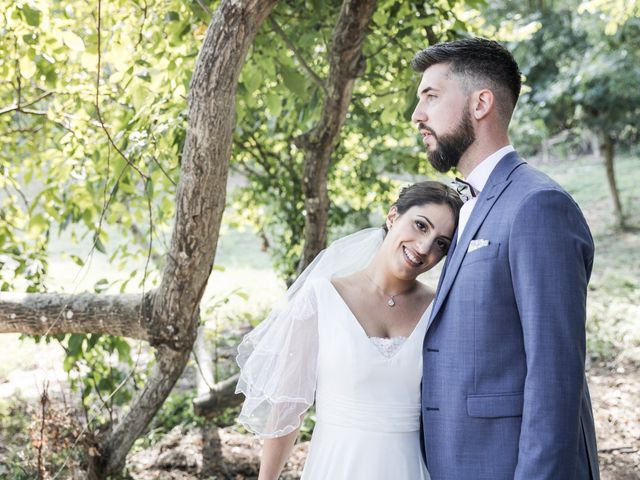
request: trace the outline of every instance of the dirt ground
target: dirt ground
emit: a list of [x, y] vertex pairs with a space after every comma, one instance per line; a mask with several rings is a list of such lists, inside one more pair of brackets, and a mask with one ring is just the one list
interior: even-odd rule
[[[177, 427], [153, 448], [131, 455], [128, 472], [136, 480], [256, 479], [257, 475], [258, 459], [260, 444], [252, 436], [239, 434], [230, 429], [219, 429], [219, 438], [212, 441], [210, 433], [199, 431], [186, 432]], [[597, 364], [591, 367], [588, 374], [597, 430], [601, 476], [601, 480], [640, 480], [640, 367], [634, 364], [620, 365]], [[297, 445], [287, 464], [282, 478], [286, 480], [299, 479], [308, 447], [308, 441]], [[222, 456], [212, 453], [221, 445]]]

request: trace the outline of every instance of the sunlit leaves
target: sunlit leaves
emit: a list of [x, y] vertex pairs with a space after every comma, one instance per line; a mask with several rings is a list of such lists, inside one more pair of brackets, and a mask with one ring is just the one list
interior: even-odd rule
[[[4, 167], [4, 175], [24, 191], [24, 201], [11, 201], [12, 208], [3, 208], [1, 255], [16, 247], [26, 259], [25, 252], [30, 251], [35, 255], [46, 255], [46, 240], [53, 224], [64, 230], [75, 224], [87, 229], [96, 240], [96, 250], [111, 253], [119, 247], [106, 241], [102, 230], [110, 223], [126, 231], [134, 220], [144, 226], [149, 222], [149, 202], [163, 210], [154, 217], [156, 229], [166, 232], [173, 215], [173, 198], [178, 177], [179, 156], [184, 139], [187, 86], [199, 44], [191, 30], [202, 23], [183, 2], [169, 1], [153, 6], [135, 2], [102, 2], [100, 78], [98, 103], [102, 117], [97, 116], [96, 102], [98, 58], [97, 4], [40, 1], [14, 2], [3, 0], [0, 4], [0, 21], [5, 29], [0, 47], [0, 111], [13, 106], [13, 110], [0, 116], [0, 166]], [[148, 235], [135, 238], [126, 254], [142, 263], [146, 254]], [[0, 271], [0, 278], [15, 279], [14, 272], [21, 264], [9, 263]], [[0, 192], [0, 202], [12, 200]]]
[[61, 37], [64, 44], [65, 45], [72, 50], [80, 52], [84, 51], [85, 48], [83, 40], [78, 35], [71, 31], [67, 30], [61, 33]]
[[[238, 91], [237, 120], [232, 167], [250, 180], [247, 188], [236, 192], [226, 216], [227, 221], [250, 223], [269, 243], [276, 267], [286, 278], [293, 273], [301, 249], [304, 208], [301, 186], [303, 154], [295, 145], [296, 138], [313, 127], [319, 119], [325, 93], [319, 83], [328, 77], [331, 36], [341, 2], [336, 0], [325, 2], [306, 1], [304, 10], [285, 3], [277, 5], [272, 16], [276, 23], [266, 22], [249, 53]], [[416, 75], [408, 65], [415, 51], [428, 46], [426, 27], [438, 30], [446, 40], [445, 26], [456, 22], [447, 2], [430, 3], [387, 0], [379, 2], [364, 48], [365, 74], [356, 79], [352, 104], [335, 150], [329, 174], [330, 205], [330, 231], [338, 232], [343, 224], [352, 229], [367, 225], [369, 212], [380, 210], [379, 205], [387, 204], [397, 185], [388, 179], [390, 175], [408, 172], [422, 174], [428, 173], [423, 151], [409, 117], [415, 102]], [[277, 31], [280, 27], [286, 38]]]

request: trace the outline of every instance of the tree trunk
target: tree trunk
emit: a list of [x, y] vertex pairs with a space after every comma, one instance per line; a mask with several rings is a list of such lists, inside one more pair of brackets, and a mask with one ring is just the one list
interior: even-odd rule
[[616, 226], [620, 229], [625, 229], [626, 225], [619, 193], [615, 177], [614, 166], [615, 143], [612, 137], [606, 132], [602, 132], [600, 148], [602, 157], [604, 161], [608, 182], [614, 206], [614, 212], [616, 219]]
[[169, 257], [160, 285], [153, 299], [151, 317], [155, 343], [158, 347], [158, 360], [150, 382], [151, 387], [142, 391], [127, 416], [117, 427], [107, 442], [103, 454], [108, 460], [101, 471], [106, 474], [113, 474], [123, 469], [127, 453], [135, 440], [139, 437], [162, 404], [186, 365], [196, 336], [199, 317], [199, 304], [212, 269], [226, 197], [226, 185], [235, 119], [235, 98], [238, 79], [247, 52], [260, 26], [275, 4], [277, 0], [223, 0], [213, 16], [197, 60], [190, 88], [189, 99], [188, 128], [181, 164], [181, 176], [177, 191], [176, 219], [171, 241]]
[[303, 188], [306, 215], [305, 219], [303, 252], [298, 267], [298, 274], [302, 272], [326, 245], [326, 239], [329, 203], [327, 187], [327, 179], [331, 156], [341, 128], [345, 120], [352, 94], [355, 79], [364, 73], [364, 59], [362, 55], [362, 48], [369, 24], [376, 7], [376, 0], [345, 0], [333, 31], [331, 47], [329, 54], [330, 66], [321, 118], [313, 128], [296, 139], [296, 144], [305, 151], [303, 171]]

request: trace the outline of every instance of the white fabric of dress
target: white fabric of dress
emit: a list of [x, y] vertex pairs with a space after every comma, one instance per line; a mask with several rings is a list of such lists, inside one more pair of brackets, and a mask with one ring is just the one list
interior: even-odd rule
[[420, 386], [422, 370], [422, 343], [426, 329], [430, 308], [425, 312], [412, 333], [390, 357], [385, 356], [366, 334], [361, 325], [329, 280], [321, 280], [313, 283], [318, 304], [319, 353], [317, 362], [316, 421], [309, 453], [302, 476], [302, 480], [424, 480], [430, 478], [424, 464], [420, 449]]

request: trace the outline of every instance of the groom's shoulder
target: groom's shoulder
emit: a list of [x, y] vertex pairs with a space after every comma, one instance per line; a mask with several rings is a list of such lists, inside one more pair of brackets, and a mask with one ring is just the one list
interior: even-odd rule
[[531, 208], [532, 205], [539, 207], [543, 205], [552, 205], [552, 208], [563, 206], [568, 208], [577, 212], [581, 212], [580, 207], [570, 193], [566, 191], [563, 187], [545, 173], [524, 161], [519, 167], [512, 172], [510, 188], [512, 193], [511, 200], [515, 205], [516, 212], [522, 208]]
[[553, 190], [562, 192], [568, 196], [570, 196], [566, 190], [553, 179], [543, 172], [529, 163], [523, 160], [522, 164], [512, 172], [511, 179], [521, 194], [528, 194], [542, 190]]
[[580, 208], [576, 201], [563, 187], [545, 173], [525, 161], [514, 152], [512, 160], [515, 166], [508, 178], [510, 182], [505, 195], [505, 200], [510, 203], [513, 212], [517, 212], [523, 209], [540, 208], [544, 205], [553, 204], [554, 208], [559, 207], [581, 212]]

